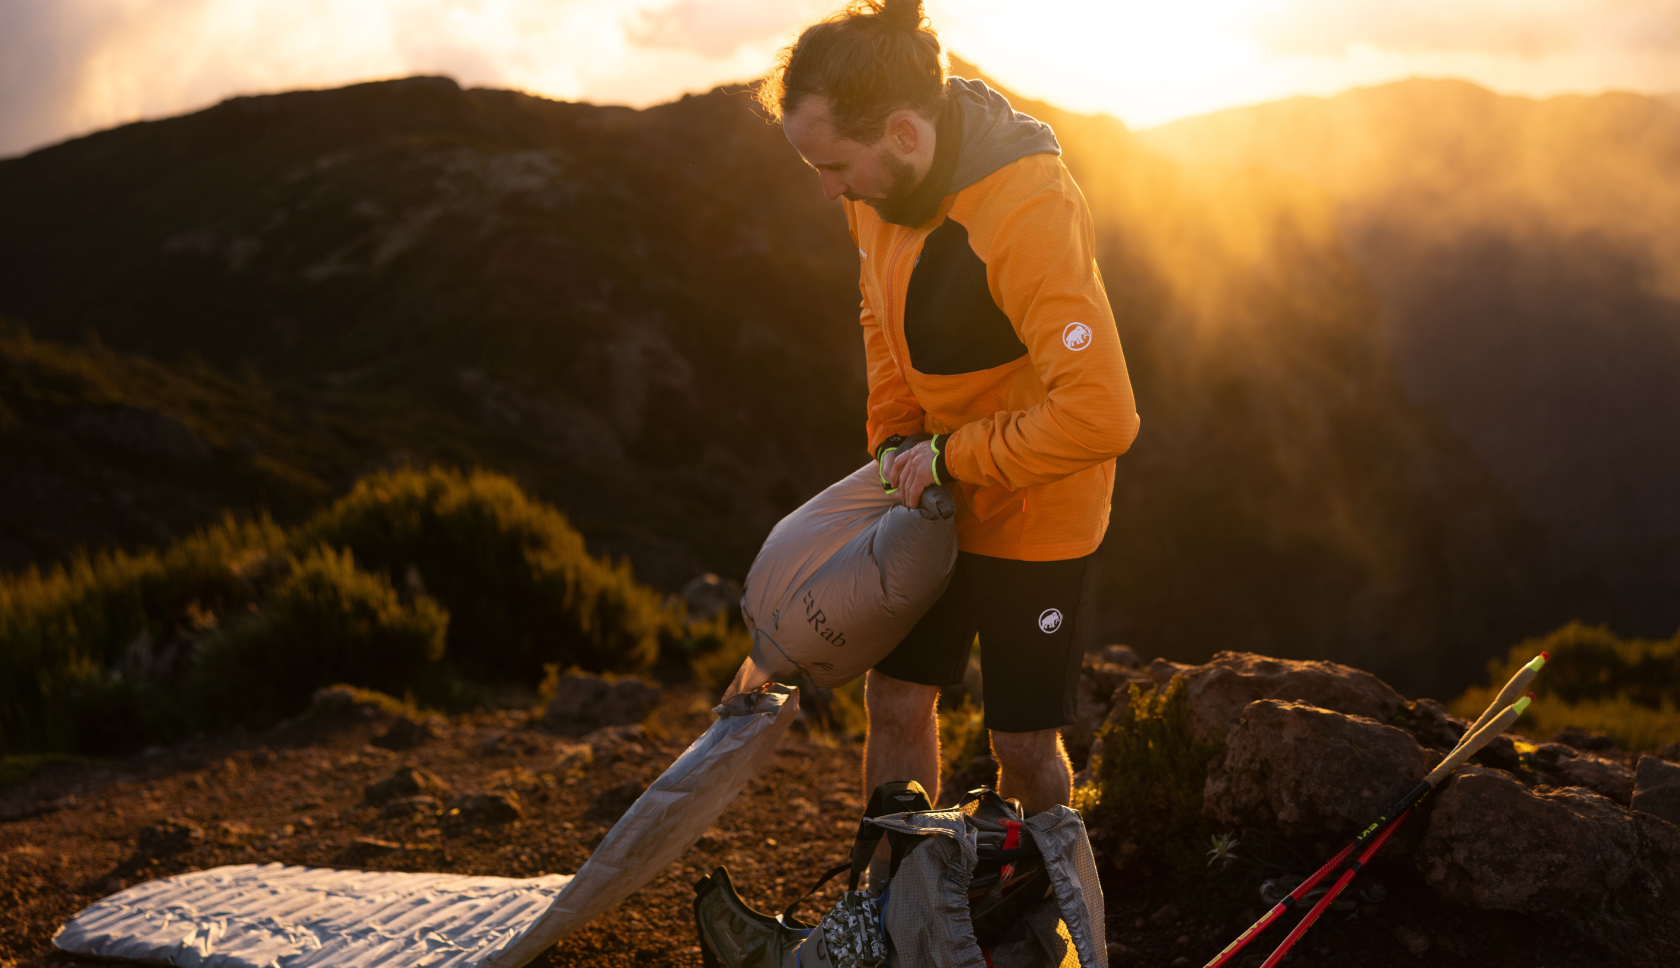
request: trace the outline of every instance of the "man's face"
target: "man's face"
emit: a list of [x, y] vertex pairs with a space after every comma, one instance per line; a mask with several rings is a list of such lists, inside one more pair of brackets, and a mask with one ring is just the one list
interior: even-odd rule
[[793, 111], [783, 116], [783, 127], [787, 138], [808, 164], [818, 171], [826, 197], [831, 200], [842, 197], [880, 209], [906, 197], [915, 189], [918, 179], [916, 170], [889, 125], [887, 133], [875, 144], [865, 144], [839, 136], [829, 118], [826, 99], [814, 96], [803, 99]]

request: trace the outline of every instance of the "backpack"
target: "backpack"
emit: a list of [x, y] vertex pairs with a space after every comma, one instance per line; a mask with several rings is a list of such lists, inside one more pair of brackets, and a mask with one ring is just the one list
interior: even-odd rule
[[[920, 784], [899, 782], [877, 788], [859, 827], [849, 859], [821, 875], [812, 888], [775, 918], [752, 910], [736, 894], [723, 867], [696, 884], [695, 914], [706, 968], [1010, 968], [1107, 968], [1101, 889], [1088, 839], [1077, 811], [1059, 806], [1022, 820], [1018, 805], [987, 788], [969, 792], [955, 808], [933, 811]], [[850, 873], [848, 891], [816, 926], [798, 919], [793, 911], [823, 884], [842, 873]], [[860, 892], [859, 880], [883, 837], [890, 847], [889, 875], [884, 884]]]

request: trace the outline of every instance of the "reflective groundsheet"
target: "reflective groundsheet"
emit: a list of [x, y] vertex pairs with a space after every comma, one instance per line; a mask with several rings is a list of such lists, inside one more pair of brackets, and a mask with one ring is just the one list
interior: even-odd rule
[[330, 965], [336, 968], [468, 968], [514, 968], [642, 888], [693, 844], [759, 769], [798, 710], [796, 694], [785, 686], [773, 685], [760, 692], [737, 696], [718, 709], [720, 718], [660, 776], [615, 825], [577, 874], [526, 879], [305, 868], [271, 864], [222, 867], [143, 883], [90, 905], [59, 930], [53, 942], [65, 951], [173, 964], [191, 968], [299, 968]]

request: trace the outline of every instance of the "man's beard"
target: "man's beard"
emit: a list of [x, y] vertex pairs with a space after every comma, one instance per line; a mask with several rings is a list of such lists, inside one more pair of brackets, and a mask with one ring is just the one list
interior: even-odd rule
[[885, 195], [879, 198], [859, 198], [850, 192], [845, 196], [850, 200], [863, 202], [885, 216], [911, 196], [919, 185], [914, 167], [910, 163], [893, 156], [888, 148], [883, 148], [880, 157], [881, 165], [887, 177], [888, 183]]

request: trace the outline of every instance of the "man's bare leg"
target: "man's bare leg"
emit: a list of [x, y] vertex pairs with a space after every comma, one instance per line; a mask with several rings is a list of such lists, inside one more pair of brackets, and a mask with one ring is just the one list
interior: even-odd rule
[[[939, 748], [936, 712], [938, 687], [905, 682], [872, 670], [867, 673], [865, 692], [867, 724], [863, 777], [863, 797], [866, 803], [878, 785], [899, 780], [915, 780], [923, 786], [931, 800], [937, 804], [940, 781]], [[871, 881], [877, 883], [884, 877], [888, 854], [887, 843], [883, 840], [871, 865]]]
[[1058, 804], [1067, 805], [1070, 799], [1072, 780], [1071, 765], [1061, 743], [1059, 729], [1048, 729], [1022, 733], [990, 732], [991, 745], [1000, 768], [997, 790], [1001, 796], [1018, 800], [1028, 815]]

